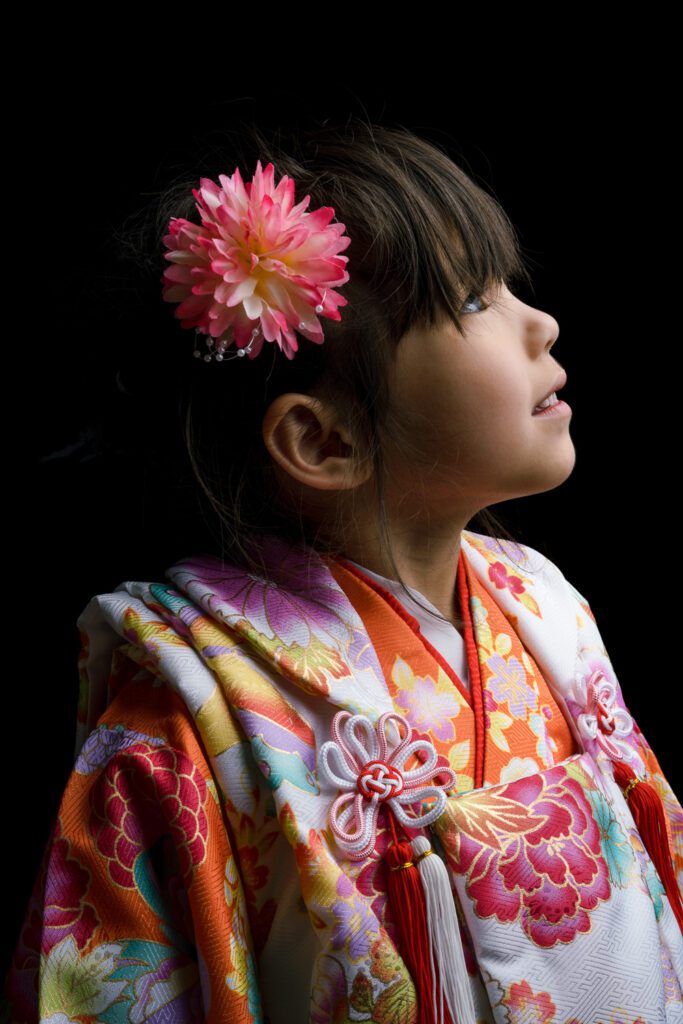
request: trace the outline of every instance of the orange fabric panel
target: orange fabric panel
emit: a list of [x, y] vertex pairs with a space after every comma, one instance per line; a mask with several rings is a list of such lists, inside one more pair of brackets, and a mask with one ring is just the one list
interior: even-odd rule
[[[470, 678], [470, 691], [421, 632], [419, 623], [385, 587], [342, 558], [331, 558], [327, 561], [334, 577], [359, 614], [371, 638], [392, 699], [418, 732], [428, 733], [437, 750], [457, 772], [460, 792], [481, 785], [494, 785], [517, 772], [527, 774], [536, 769], [558, 763], [578, 751], [574, 736], [535, 660], [525, 648], [513, 626], [469, 566], [461, 550], [457, 580], [461, 613], [466, 622], [465, 638]], [[478, 628], [478, 642], [470, 621], [474, 613], [486, 628]]]

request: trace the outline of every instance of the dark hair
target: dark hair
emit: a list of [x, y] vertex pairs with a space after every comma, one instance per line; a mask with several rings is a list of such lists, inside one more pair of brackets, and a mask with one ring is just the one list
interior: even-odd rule
[[[395, 562], [388, 528], [383, 450], [388, 437], [419, 459], [421, 455], [392, 406], [389, 373], [400, 339], [414, 326], [432, 327], [447, 317], [462, 331], [461, 308], [468, 296], [485, 292], [496, 283], [532, 285], [513, 225], [497, 201], [466, 174], [440, 146], [403, 127], [380, 126], [351, 115], [344, 122], [325, 121], [284, 137], [281, 130], [268, 137], [253, 123], [240, 123], [211, 154], [210, 166], [183, 172], [145, 213], [157, 256], [146, 262], [159, 279], [166, 266], [161, 240], [172, 216], [198, 220], [192, 190], [203, 176], [214, 180], [239, 166], [244, 181], [249, 180], [259, 158], [263, 168], [273, 163], [277, 182], [284, 173], [295, 181], [297, 203], [310, 194], [309, 210], [331, 205], [352, 241], [345, 251], [350, 280], [338, 289], [347, 299], [339, 321], [320, 318], [325, 340], [319, 346], [298, 335], [299, 349], [291, 361], [275, 345], [266, 343], [258, 358], [207, 362], [191, 357], [195, 335], [168, 324], [184, 345], [183, 379], [177, 407], [199, 502], [206, 500], [217, 518], [220, 536], [214, 536], [221, 559], [265, 576], [267, 569], [259, 555], [259, 538], [268, 534], [330, 554], [343, 554], [342, 502], [335, 522], [325, 534], [299, 511], [278, 484], [275, 467], [261, 435], [264, 416], [273, 399], [286, 392], [303, 392], [331, 404], [358, 442], [360, 456], [373, 462], [382, 549], [404, 591], [406, 587]], [[481, 509], [472, 520], [481, 532], [517, 543], [505, 526], [487, 509]], [[134, 234], [119, 236], [136, 253]]]

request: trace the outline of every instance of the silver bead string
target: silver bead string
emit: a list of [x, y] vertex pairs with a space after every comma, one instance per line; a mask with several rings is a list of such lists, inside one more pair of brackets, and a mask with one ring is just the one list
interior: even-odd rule
[[[251, 340], [246, 346], [237, 349], [235, 353], [229, 355], [225, 354], [229, 346], [229, 340], [224, 339], [217, 343], [213, 337], [205, 335], [199, 328], [195, 328], [195, 345], [193, 353], [195, 358], [202, 358], [205, 362], [216, 361], [225, 361], [237, 358], [244, 358], [252, 349], [261, 330], [260, 324], [251, 331]], [[198, 339], [200, 335], [204, 338], [208, 351], [203, 354], [198, 345]], [[324, 301], [327, 288], [323, 292], [323, 301], [315, 306], [316, 313], [322, 313], [324, 308]], [[299, 329], [303, 329], [306, 325], [303, 321], [299, 325]]]
[[[235, 353], [231, 355], [225, 355], [229, 343], [225, 339], [217, 343], [214, 338], [204, 335], [200, 328], [195, 328], [195, 346], [193, 354], [195, 358], [203, 358], [204, 361], [209, 362], [213, 360], [218, 361], [225, 361], [237, 358], [244, 358], [251, 350], [260, 331], [260, 327], [255, 327], [252, 331], [251, 339], [248, 345], [237, 349]], [[206, 346], [208, 351], [204, 354], [197, 345], [199, 335], [204, 337]]]

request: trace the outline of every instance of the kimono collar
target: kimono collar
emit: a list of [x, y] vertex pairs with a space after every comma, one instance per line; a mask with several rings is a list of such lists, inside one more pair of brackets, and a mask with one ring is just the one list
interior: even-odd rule
[[[327, 557], [306, 546], [288, 543], [272, 533], [265, 538], [261, 548], [268, 571], [267, 579], [207, 554], [181, 559], [165, 572], [170, 583], [121, 582], [112, 593], [94, 596], [77, 621], [85, 643], [81, 658], [82, 687], [77, 748], [106, 707], [106, 676], [114, 648], [123, 644], [166, 652], [167, 643], [152, 644], [150, 634], [156, 632], [158, 641], [176, 638], [185, 658], [216, 652], [216, 635], [205, 640], [201, 624], [209, 620], [224, 628], [216, 634], [227, 651], [262, 672], [265, 664], [306, 692], [353, 712], [377, 716], [395, 709], [364, 622], [332, 574]], [[573, 685], [577, 668], [577, 597], [555, 564], [535, 549], [465, 530], [461, 533], [461, 558], [492, 596], [536, 661], [555, 698], [572, 722], [564, 701]], [[158, 669], [161, 673], [173, 671], [176, 690], [184, 686], [178, 650], [177, 666], [169, 659]], [[195, 694], [182, 694], [191, 706], [198, 702]], [[92, 654], [84, 679], [89, 646]], [[476, 622], [477, 607], [470, 609]]]
[[[305, 547], [291, 546], [272, 534], [262, 546], [270, 578], [264, 579], [210, 556], [182, 559], [165, 573], [179, 589], [210, 615], [243, 635], [261, 656], [277, 665], [283, 674], [292, 675], [292, 667], [284, 652], [308, 644], [312, 630], [333, 649], [346, 671], [358, 666], [358, 654], [369, 643], [364, 624], [331, 572], [325, 556]], [[533, 655], [550, 686], [563, 694], [573, 684], [577, 663], [577, 602], [565, 577], [550, 559], [528, 546], [492, 538], [464, 529], [461, 535], [461, 552], [469, 568], [491, 595]], [[378, 670], [377, 662], [370, 651], [362, 660]], [[295, 671], [296, 677], [312, 668], [308, 664]], [[349, 636], [358, 638], [349, 648]], [[278, 651], [269, 642], [278, 639]]]

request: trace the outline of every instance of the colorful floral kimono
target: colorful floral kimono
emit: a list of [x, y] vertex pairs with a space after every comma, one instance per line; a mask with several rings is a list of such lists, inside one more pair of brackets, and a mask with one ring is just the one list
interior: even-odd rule
[[165, 582], [123, 582], [111, 593], [95, 595], [77, 619], [81, 635], [79, 720], [75, 759], [29, 903], [6, 985], [15, 1021], [85, 1022], [260, 1022], [409, 1024], [418, 1020], [417, 988], [399, 951], [383, 856], [391, 837], [380, 810], [373, 848], [361, 861], [346, 858], [330, 828], [330, 809], [338, 794], [318, 773], [318, 755], [340, 710], [377, 719], [397, 711], [456, 773], [457, 783], [429, 834], [452, 885], [477, 1021], [577, 1024], [683, 1021], [683, 938], [670, 902], [622, 792], [609, 771], [610, 757], [622, 757], [658, 791], [665, 809], [670, 849], [679, 886], [683, 883], [683, 811], [628, 709], [589, 605], [553, 562], [529, 546], [510, 545], [468, 530], [462, 534], [456, 586], [468, 657], [469, 687], [422, 634], [417, 621], [398, 600], [354, 563], [267, 538], [263, 548], [269, 571], [264, 579], [208, 555], [186, 558], [167, 570]]

